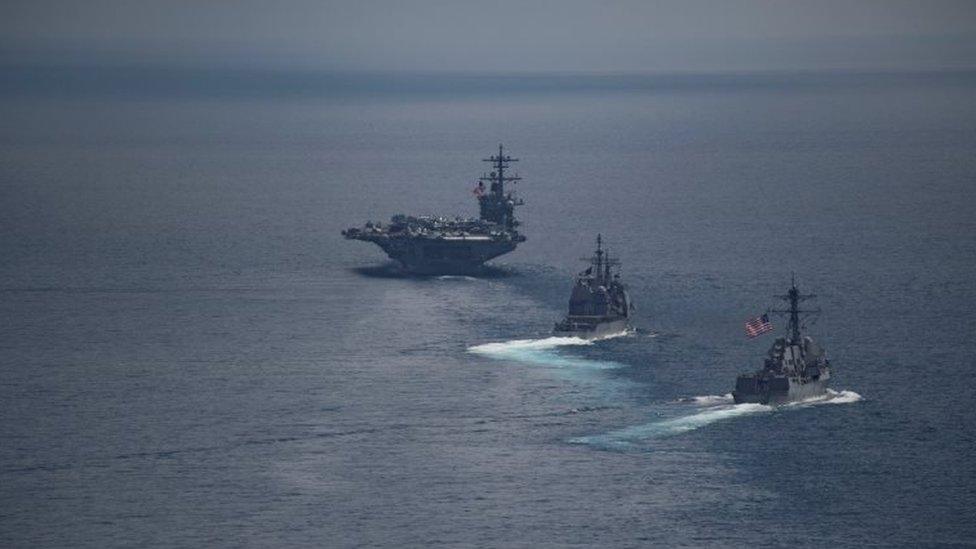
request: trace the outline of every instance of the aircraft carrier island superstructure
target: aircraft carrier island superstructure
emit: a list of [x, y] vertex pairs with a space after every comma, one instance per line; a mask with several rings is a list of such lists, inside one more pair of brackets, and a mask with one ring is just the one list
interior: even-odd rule
[[480, 177], [478, 185], [474, 190], [479, 206], [480, 214], [478, 219], [447, 218], [443, 217], [394, 215], [389, 224], [367, 222], [364, 227], [345, 229], [342, 233], [345, 238], [375, 243], [408, 272], [427, 275], [452, 275], [477, 274], [487, 261], [514, 250], [518, 244], [527, 240], [517, 229], [519, 223], [514, 214], [515, 207], [523, 203], [512, 192], [506, 190], [505, 184], [522, 180], [519, 176], [506, 173], [511, 163], [519, 160], [506, 155], [500, 144], [498, 153], [483, 160], [492, 164], [493, 171]]

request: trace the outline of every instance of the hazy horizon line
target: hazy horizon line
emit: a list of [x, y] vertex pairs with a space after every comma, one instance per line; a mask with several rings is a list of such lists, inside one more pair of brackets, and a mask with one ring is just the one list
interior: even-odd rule
[[330, 66], [251, 64], [186, 62], [181, 60], [139, 58], [132, 56], [93, 56], [86, 58], [55, 58], [51, 56], [21, 57], [9, 50], [0, 52], [0, 69], [62, 69], [147, 70], [191, 72], [199, 71], [280, 74], [301, 74], [384, 75], [486, 76], [557, 77], [671, 76], [718, 75], [722, 76], [803, 75], [835, 74], [840, 75], [896, 75], [958, 73], [976, 72], [976, 62], [966, 66], [946, 65], [942, 66], [892, 67], [879, 65], [851, 66], [743, 68], [732, 69], [682, 68], [614, 69], [532, 69], [528, 68], [506, 69], [408, 68], [394, 67], [386, 68]]
[[935, 85], [976, 85], [976, 68], [916, 69], [815, 69], [732, 71], [542, 71], [370, 70], [246, 67], [237, 68], [143, 64], [12, 64], [0, 59], [5, 78], [0, 81], [0, 95], [7, 97], [145, 97], [168, 98], [193, 97], [304, 97], [475, 96], [515, 94], [626, 93], [654, 93], [728, 91], [758, 89], [776, 90]]

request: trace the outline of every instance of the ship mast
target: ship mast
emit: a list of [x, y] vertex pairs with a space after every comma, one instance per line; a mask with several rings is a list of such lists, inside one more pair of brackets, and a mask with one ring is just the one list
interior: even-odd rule
[[802, 310], [799, 307], [800, 302], [817, 297], [813, 294], [801, 294], [796, 286], [795, 274], [792, 276], [791, 287], [787, 294], [778, 296], [789, 304], [789, 308], [784, 310], [770, 310], [769, 312], [789, 315], [788, 325], [787, 329], [789, 334], [791, 344], [799, 344], [801, 341], [800, 326], [800, 313], [819, 313], [820, 309]]
[[515, 176], [505, 176], [505, 170], [509, 168], [509, 162], [518, 162], [519, 159], [504, 155], [503, 146], [501, 143], [497, 154], [481, 161], [493, 163], [494, 171], [489, 174], [478, 179], [481, 181], [490, 182], [490, 193], [497, 198], [502, 198], [504, 195], [504, 183], [518, 181], [523, 179], [516, 174]]
[[595, 272], [597, 280], [601, 281], [603, 273], [604, 266], [603, 261], [603, 257], [604, 253], [602, 249], [602, 234], [598, 233], [597, 240], [597, 249], [595, 253]]
[[611, 266], [620, 265], [619, 260], [611, 260], [608, 251], [604, 251], [602, 247], [602, 234], [597, 234], [597, 248], [593, 256], [581, 258], [581, 260], [590, 263], [593, 274], [598, 284], [608, 286], [611, 279]]
[[479, 196], [479, 201], [482, 219], [511, 227], [517, 225], [514, 219], [513, 206], [522, 204], [521, 200], [516, 200], [510, 195], [506, 196], [504, 187], [506, 182], [516, 182], [522, 179], [518, 174], [512, 176], [504, 174], [511, 162], [518, 162], [518, 159], [504, 154], [503, 145], [499, 144], [498, 154], [482, 160], [493, 164], [494, 171], [480, 177], [478, 181], [490, 183], [489, 192], [483, 196]]

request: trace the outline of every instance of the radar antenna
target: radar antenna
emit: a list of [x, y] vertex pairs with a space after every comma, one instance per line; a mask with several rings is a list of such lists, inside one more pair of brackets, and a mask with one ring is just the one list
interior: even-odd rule
[[505, 174], [511, 162], [516, 162], [520, 160], [504, 154], [503, 144], [499, 144], [498, 155], [493, 155], [482, 160], [492, 163], [494, 171], [480, 177], [478, 181], [490, 183], [489, 192], [483, 195], [479, 195], [480, 217], [484, 220], [504, 225], [512, 229], [519, 224], [514, 217], [514, 206], [521, 205], [522, 201], [516, 198], [511, 193], [505, 194], [505, 182], [516, 183], [522, 179], [517, 173], [513, 176]]
[[597, 243], [597, 248], [593, 256], [580, 258], [584, 262], [590, 263], [591, 267], [587, 270], [592, 272], [598, 284], [607, 286], [611, 279], [611, 267], [620, 265], [619, 260], [610, 258], [608, 250], [604, 250], [602, 244], [602, 234], [598, 234], [596, 239]]
[[490, 182], [490, 193], [502, 197], [504, 194], [504, 182], [516, 182], [522, 179], [516, 172], [516, 176], [505, 176], [505, 170], [509, 168], [509, 162], [518, 162], [519, 159], [504, 155], [503, 145], [499, 144], [498, 154], [482, 160], [484, 162], [492, 162], [494, 170], [488, 175], [484, 175], [478, 180], [486, 182]]
[[788, 315], [788, 330], [791, 344], [801, 344], [800, 323], [800, 314], [810, 314], [821, 313], [820, 309], [811, 309], [803, 310], [798, 307], [800, 303], [809, 299], [815, 298], [816, 294], [801, 294], [796, 285], [795, 276], [794, 272], [791, 279], [791, 287], [786, 295], [775, 296], [789, 303], [789, 308], [780, 310], [770, 309], [769, 312], [779, 314]]

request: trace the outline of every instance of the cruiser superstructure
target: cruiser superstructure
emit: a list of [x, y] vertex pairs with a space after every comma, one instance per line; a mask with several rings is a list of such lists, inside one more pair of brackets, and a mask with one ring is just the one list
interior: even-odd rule
[[786, 315], [788, 319], [787, 336], [777, 338], [769, 350], [762, 369], [755, 372], [738, 376], [733, 394], [735, 403], [781, 404], [810, 398], [825, 394], [831, 374], [830, 365], [825, 352], [812, 338], [801, 333], [801, 314], [820, 312], [816, 310], [800, 310], [799, 303], [816, 296], [800, 294], [794, 280], [788, 293], [779, 297], [788, 303], [788, 309], [769, 311]]
[[633, 306], [618, 272], [614, 273], [612, 268], [620, 265], [618, 260], [610, 258], [608, 252], [602, 248], [602, 235], [597, 235], [597, 248], [592, 257], [583, 259], [591, 263], [589, 267], [576, 276], [569, 303], [569, 314], [553, 328], [556, 335], [595, 339], [623, 333], [631, 328], [629, 319]]
[[373, 242], [409, 272], [420, 274], [475, 274], [486, 261], [512, 251], [527, 238], [518, 231], [519, 223], [515, 216], [515, 207], [523, 203], [512, 191], [506, 189], [506, 183], [520, 182], [521, 176], [507, 174], [511, 163], [519, 160], [505, 154], [503, 147], [499, 144], [498, 153], [482, 160], [492, 164], [493, 171], [480, 177], [478, 185], [474, 190], [479, 206], [479, 219], [395, 215], [389, 224], [367, 222], [364, 227], [347, 229], [341, 232], [345, 238]]

